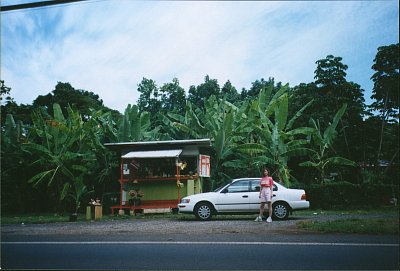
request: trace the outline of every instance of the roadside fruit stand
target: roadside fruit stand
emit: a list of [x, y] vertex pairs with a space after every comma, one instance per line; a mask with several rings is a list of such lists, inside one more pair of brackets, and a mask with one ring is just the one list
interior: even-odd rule
[[121, 153], [120, 168], [120, 177], [118, 181], [120, 184], [120, 196], [119, 205], [110, 206], [113, 215], [116, 209], [123, 215], [127, 209], [132, 214], [136, 212], [159, 212], [176, 211], [181, 198], [193, 194], [201, 193], [204, 179], [210, 176], [210, 159], [209, 152], [211, 144], [210, 139], [196, 139], [190, 140], [151, 141], [141, 142], [106, 143], [105, 146]]

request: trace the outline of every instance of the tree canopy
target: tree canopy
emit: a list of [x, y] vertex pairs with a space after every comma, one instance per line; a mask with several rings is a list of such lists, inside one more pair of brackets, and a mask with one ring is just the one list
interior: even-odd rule
[[382, 114], [384, 118], [397, 118], [397, 123], [399, 120], [399, 106], [400, 98], [399, 100], [400, 77], [400, 50], [399, 43], [390, 45], [379, 47], [372, 68], [375, 72], [371, 78], [374, 83], [374, 85], [371, 98], [375, 100], [371, 106], [372, 109], [377, 110]]

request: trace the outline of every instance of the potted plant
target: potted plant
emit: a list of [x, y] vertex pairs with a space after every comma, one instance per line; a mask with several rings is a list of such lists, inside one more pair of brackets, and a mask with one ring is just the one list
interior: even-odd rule
[[140, 198], [144, 196], [144, 192], [141, 190], [137, 189], [133, 189], [128, 192], [128, 193], [131, 198], [131, 204], [134, 206], [138, 206], [142, 203], [141, 202]]

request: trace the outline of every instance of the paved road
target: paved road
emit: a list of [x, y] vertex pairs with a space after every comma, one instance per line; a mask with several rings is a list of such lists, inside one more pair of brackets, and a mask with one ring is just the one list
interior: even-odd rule
[[44, 225], [6, 225], [1, 227], [1, 269], [60, 269], [167, 270], [284, 270], [344, 270], [399, 270], [399, 236], [319, 234], [305, 232], [293, 227], [297, 220], [273, 223], [268, 225], [245, 220], [234, 220], [205, 222], [168, 220], [152, 220], [103, 222], [85, 223], [59, 223]]
[[6, 242], [2, 244], [2, 269], [83, 269], [174, 270], [270, 270], [276, 269], [283, 270], [335, 270], [398, 270], [399, 266], [398, 257], [400, 247], [396, 244], [356, 243], [276, 242], [234, 242], [230, 241], [216, 242], [187, 242], [165, 241], [161, 242], [127, 241], [107, 241], [63, 242], [58, 241], [54, 242]]

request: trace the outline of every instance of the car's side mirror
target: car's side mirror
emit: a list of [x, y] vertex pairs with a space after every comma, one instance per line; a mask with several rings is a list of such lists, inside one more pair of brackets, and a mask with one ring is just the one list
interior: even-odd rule
[[222, 190], [221, 193], [228, 193], [228, 189], [226, 188]]

